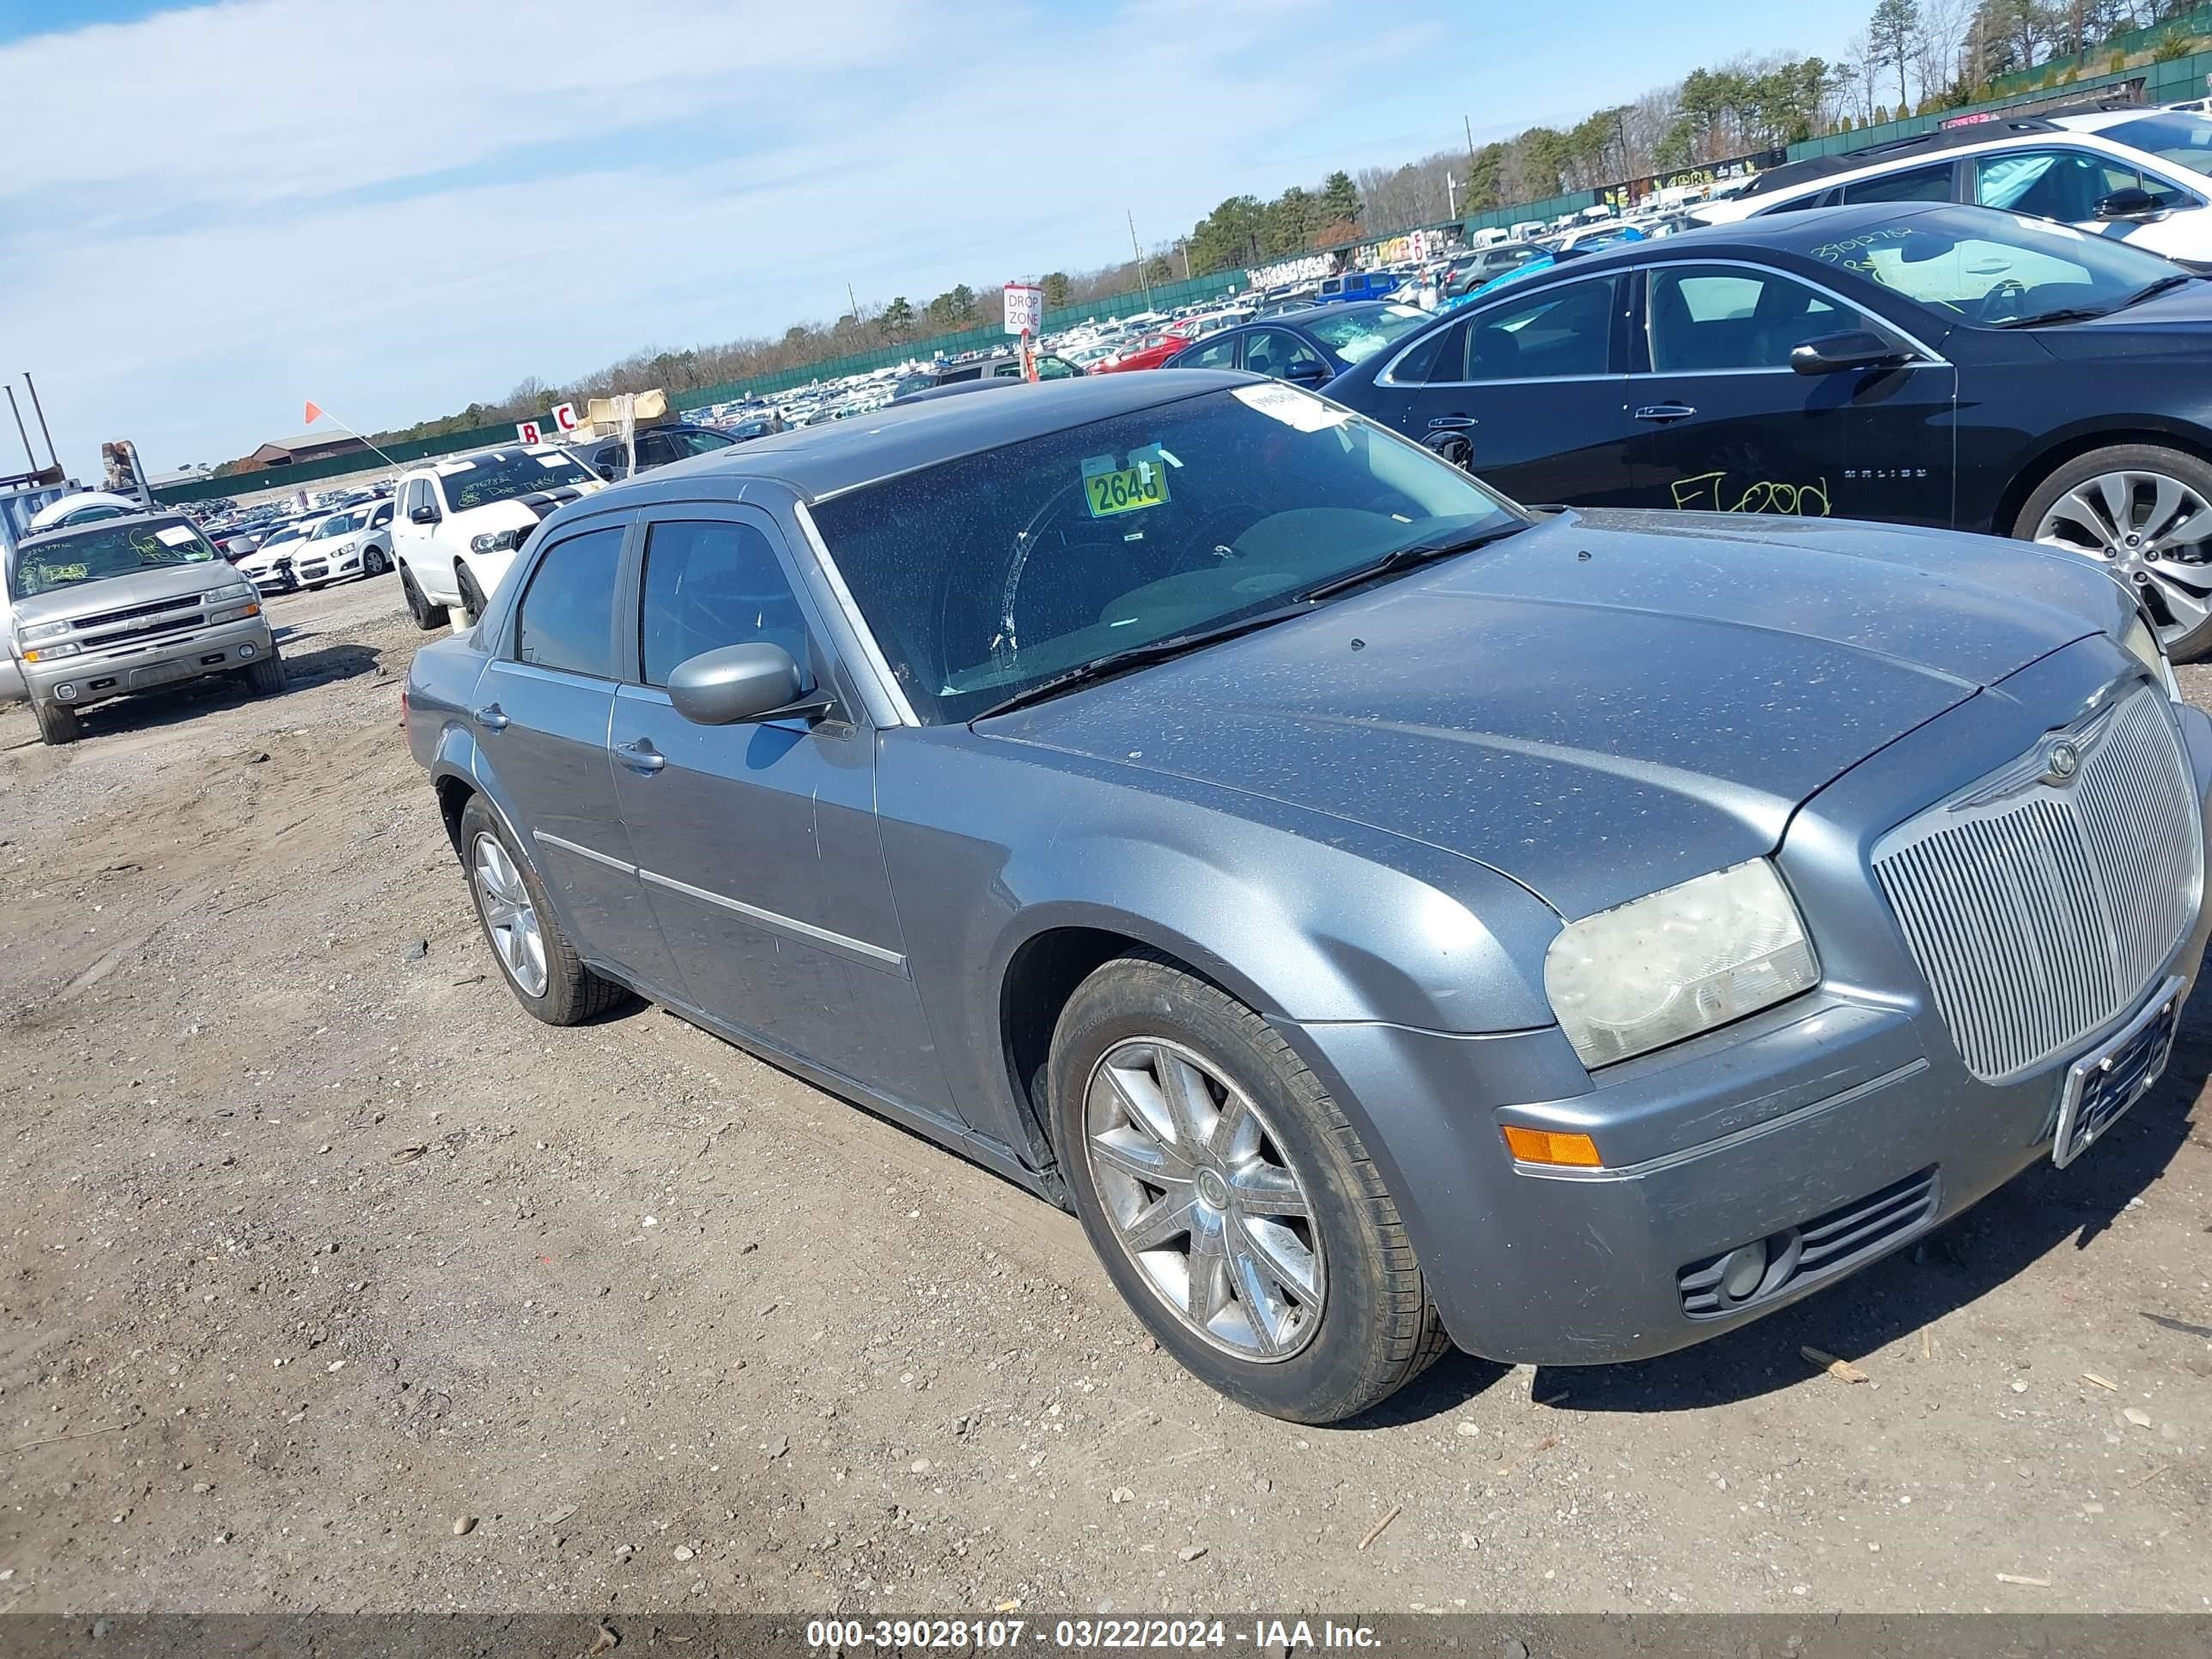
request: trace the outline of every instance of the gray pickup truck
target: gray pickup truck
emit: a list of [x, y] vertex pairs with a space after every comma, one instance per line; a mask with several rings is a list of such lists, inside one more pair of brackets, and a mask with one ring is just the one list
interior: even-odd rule
[[240, 578], [189, 521], [177, 514], [153, 514], [111, 518], [29, 536], [17, 542], [4, 558], [7, 652], [0, 665], [0, 700], [27, 699], [33, 705], [42, 740], [50, 744], [72, 743], [82, 734], [78, 712], [84, 705], [215, 674], [237, 673], [256, 695], [275, 695], [285, 690], [285, 672], [254, 586]]

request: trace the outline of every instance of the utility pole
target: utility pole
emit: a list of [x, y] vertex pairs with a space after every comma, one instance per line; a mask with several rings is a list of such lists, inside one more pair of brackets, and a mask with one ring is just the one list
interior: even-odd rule
[[1133, 255], [1137, 264], [1139, 280], [1146, 292], [1147, 311], [1153, 309], [1151, 284], [1134, 228], [1133, 210], [1127, 214], [1132, 241]]
[[1476, 169], [1476, 155], [1471, 131], [1471, 119], [1463, 114], [1463, 124], [1470, 165], [1470, 186]]
[[1455, 181], [1448, 169], [1446, 179], [1448, 202], [1448, 218], [1456, 219], [1458, 216], [1455, 192]]
[[863, 319], [852, 286], [848, 281], [848, 289], [852, 316], [855, 324], [860, 324]]

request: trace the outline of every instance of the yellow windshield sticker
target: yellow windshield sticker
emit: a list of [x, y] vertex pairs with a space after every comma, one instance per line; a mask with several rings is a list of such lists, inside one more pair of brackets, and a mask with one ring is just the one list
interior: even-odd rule
[[1114, 467], [1112, 456], [1088, 458], [1083, 462], [1083, 483], [1088, 514], [1095, 520], [1160, 506], [1170, 499], [1165, 471], [1156, 448], [1133, 453], [1127, 467]]

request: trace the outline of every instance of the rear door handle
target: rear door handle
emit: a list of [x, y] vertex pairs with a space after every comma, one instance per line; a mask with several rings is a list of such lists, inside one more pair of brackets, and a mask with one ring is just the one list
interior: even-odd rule
[[631, 742], [617, 745], [614, 751], [623, 764], [641, 773], [649, 774], [658, 772], [666, 765], [666, 757], [655, 750], [648, 739], [641, 738]]
[[1476, 418], [1460, 415], [1448, 415], [1431, 418], [1428, 423], [1431, 431], [1462, 430], [1469, 428], [1478, 423]]
[[1662, 404], [1644, 406], [1634, 410], [1634, 418], [1639, 421], [1664, 424], [1692, 417], [1698, 412], [1693, 407], [1677, 404]]
[[509, 725], [510, 720], [497, 703], [494, 702], [473, 711], [473, 718], [483, 729], [492, 732], [502, 731]]

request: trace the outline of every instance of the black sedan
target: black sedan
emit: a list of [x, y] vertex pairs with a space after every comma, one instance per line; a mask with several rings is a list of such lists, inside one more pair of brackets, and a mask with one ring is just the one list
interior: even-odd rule
[[[635, 434], [635, 470], [639, 474], [665, 465], [728, 447], [737, 441], [736, 436], [713, 428], [684, 422], [672, 422], [641, 429]], [[629, 475], [625, 441], [617, 435], [568, 446], [578, 459], [605, 481], [617, 481]]]
[[1236, 369], [1311, 386], [1321, 386], [1421, 326], [1430, 316], [1414, 306], [1389, 301], [1358, 301], [1308, 307], [1215, 333], [1170, 358], [1164, 368]]
[[1875, 519], [2017, 536], [2107, 561], [2136, 586], [2177, 659], [2212, 655], [2212, 288], [2160, 256], [2069, 228], [1984, 209], [1943, 204], [1881, 204], [1802, 211], [1606, 250], [1510, 283], [1339, 376], [1330, 396], [1447, 453], [1517, 497], [1542, 501]]

